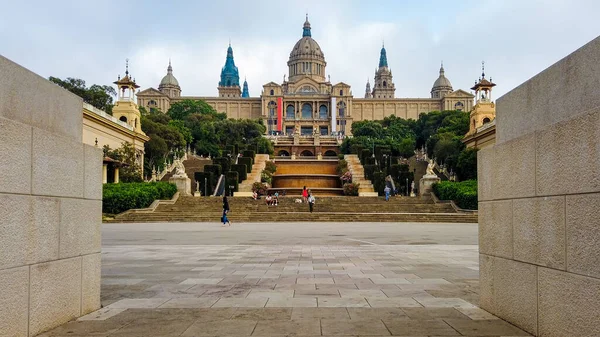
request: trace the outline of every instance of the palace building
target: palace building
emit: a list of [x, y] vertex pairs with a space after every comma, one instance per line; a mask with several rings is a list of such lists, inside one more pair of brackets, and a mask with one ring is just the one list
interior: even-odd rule
[[148, 109], [154, 108], [166, 112], [172, 103], [187, 99], [200, 99], [205, 101], [219, 112], [226, 113], [229, 118], [239, 118], [262, 119], [267, 127], [267, 133], [312, 135], [351, 134], [351, 126], [353, 122], [365, 120], [379, 120], [392, 115], [408, 119], [417, 119], [419, 114], [437, 110], [455, 110], [472, 111], [474, 95], [460, 89], [454, 91], [442, 65], [439, 71], [439, 77], [434, 81], [429, 98], [397, 98], [392, 72], [389, 66], [385, 46], [381, 49], [379, 63], [376, 69], [373, 84], [367, 81], [364, 97], [354, 97], [350, 85], [343, 82], [332, 83], [330, 77], [326, 75], [326, 66], [325, 53], [312, 36], [311, 25], [307, 16], [302, 29], [302, 36], [292, 48], [288, 62], [288, 76], [283, 78], [283, 83], [270, 82], [263, 85], [263, 89], [260, 97], [249, 97], [247, 81], [240, 86], [239, 71], [234, 61], [233, 48], [229, 45], [225, 62], [218, 84], [216, 97], [182, 96], [179, 84], [173, 73], [170, 60], [167, 70], [167, 74], [161, 81], [157, 89], [149, 88], [137, 93], [138, 106]]

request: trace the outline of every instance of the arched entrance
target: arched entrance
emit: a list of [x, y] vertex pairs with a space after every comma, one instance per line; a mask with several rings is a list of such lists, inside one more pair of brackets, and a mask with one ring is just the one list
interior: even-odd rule
[[324, 156], [329, 157], [337, 157], [337, 153], [335, 151], [331, 150], [327, 150], [324, 154]]
[[289, 152], [285, 150], [280, 150], [277, 155], [278, 156], [290, 156]]
[[314, 156], [314, 154], [309, 150], [305, 150], [301, 152], [300, 155], [301, 156]]

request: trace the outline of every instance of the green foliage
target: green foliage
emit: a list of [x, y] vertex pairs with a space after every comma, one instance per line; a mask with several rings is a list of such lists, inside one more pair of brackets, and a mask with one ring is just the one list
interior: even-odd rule
[[215, 178], [213, 172], [195, 172], [194, 177], [195, 181], [199, 184], [199, 190], [202, 196], [211, 196], [215, 187]]
[[97, 85], [95, 84], [88, 88], [86, 88], [85, 81], [81, 79], [69, 78], [62, 80], [58, 78], [50, 76], [48, 80], [79, 96], [87, 103], [91, 104], [91, 105], [112, 115], [113, 101], [113, 96], [117, 96], [117, 93], [113, 86], [101, 85]]
[[238, 172], [238, 182], [240, 182], [241, 184], [242, 181], [247, 179], [247, 170], [246, 165], [242, 164], [233, 164], [231, 167], [231, 171], [235, 171]]
[[417, 136], [416, 141], [416, 146], [419, 148], [425, 145], [428, 139], [432, 136], [438, 133], [450, 132], [461, 136], [467, 133], [469, 129], [469, 113], [461, 111], [448, 110], [446, 111], [433, 111], [425, 114], [421, 114], [415, 124], [414, 131]]
[[119, 168], [119, 178], [120, 182], [126, 183], [143, 182], [141, 171], [141, 168], [136, 158], [139, 154], [132, 144], [124, 142], [119, 149], [111, 150], [108, 145], [103, 146], [104, 155], [118, 161], [127, 164]]
[[271, 161], [266, 161], [264, 171], [266, 171], [271, 173], [275, 173], [277, 169], [277, 167], [275, 163]]
[[258, 139], [257, 137], [257, 149], [259, 154], [267, 154], [271, 155], [274, 154], [274, 145], [272, 141], [268, 139], [263, 137], [259, 137]]
[[266, 195], [268, 190], [268, 186], [266, 184], [259, 182], [255, 182], [252, 186], [252, 191], [257, 193], [259, 195]]
[[246, 150], [242, 152], [242, 156], [245, 157], [249, 157], [253, 159], [255, 158], [255, 151], [250, 150]]
[[183, 121], [179, 120], [172, 120], [168, 122], [169, 126], [173, 127], [179, 131], [182, 135], [184, 139], [186, 144], [191, 144], [193, 139], [192, 137], [191, 130], [187, 127], [185, 125]]
[[183, 120], [190, 115], [195, 114], [206, 115], [216, 117], [222, 119], [226, 118], [225, 114], [218, 114], [215, 109], [208, 104], [204, 101], [200, 100], [195, 100], [187, 99], [182, 101], [176, 102], [171, 105], [167, 113], [171, 118], [178, 120]]
[[261, 182], [269, 184], [273, 183], [272, 182], [272, 180], [273, 174], [267, 171], [263, 170], [261, 173]]
[[414, 178], [414, 172], [410, 171], [409, 165], [405, 164], [394, 164], [390, 166], [389, 174], [395, 182], [395, 186], [399, 192], [405, 193], [410, 192], [410, 185]]
[[343, 185], [343, 189], [344, 195], [349, 196], [358, 196], [360, 184], [358, 183], [346, 183]]
[[222, 170], [221, 170], [223, 174], [230, 171], [231, 169], [231, 165], [232, 163], [229, 157], [218, 157], [212, 159], [213, 164], [218, 165], [220, 165]]
[[458, 157], [456, 168], [456, 172], [460, 181], [467, 180], [477, 179], [477, 149], [473, 148], [468, 148], [461, 151]]
[[252, 171], [253, 161], [252, 157], [239, 157], [238, 160], [238, 164], [242, 164], [246, 166], [247, 172], [247, 173], [251, 173]]
[[373, 175], [378, 169], [379, 168], [375, 165], [364, 165], [364, 168], [365, 178], [369, 180], [373, 181]]
[[177, 191], [176, 185], [166, 182], [156, 182], [152, 183], [129, 183], [103, 184], [103, 204], [102, 202], [103, 213], [116, 214], [123, 212], [130, 209], [143, 208], [147, 208], [155, 199], [171, 199]]
[[186, 147], [187, 142], [184, 133], [189, 131], [182, 124], [177, 121], [173, 121], [170, 117], [160, 112], [150, 112], [142, 115], [141, 122], [142, 130], [150, 137], [150, 141], [145, 143], [145, 158], [144, 166], [146, 171], [149, 172], [156, 166], [159, 170], [163, 168], [164, 163], [168, 158], [172, 159], [174, 154], [179, 153]]
[[225, 173], [225, 178], [226, 188], [228, 192], [231, 192], [230, 187], [230, 186], [234, 186], [233, 192], [237, 192], [239, 188], [238, 177], [238, 173], [235, 171], [230, 171]]
[[373, 185], [374, 190], [378, 193], [378, 195], [382, 196], [384, 195], [385, 181], [385, 173], [380, 171], [378, 171], [373, 173], [373, 179], [371, 180]]
[[346, 161], [342, 159], [338, 161], [338, 165], [336, 169], [336, 172], [338, 176], [341, 176], [348, 172], [348, 165]]
[[363, 149], [360, 154], [359, 157], [360, 160], [363, 164], [364, 166], [366, 158], [368, 158], [372, 157], [372, 151], [367, 149]]
[[444, 200], [453, 200], [460, 208], [467, 209], [478, 209], [477, 180], [467, 180], [460, 182], [454, 182], [446, 181], [434, 184], [432, 187], [434, 192], [439, 199]]

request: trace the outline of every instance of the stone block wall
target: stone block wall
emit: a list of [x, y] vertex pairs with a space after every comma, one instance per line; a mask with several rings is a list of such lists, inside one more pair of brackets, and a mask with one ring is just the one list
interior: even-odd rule
[[32, 336], [100, 308], [100, 238], [102, 185], [102, 149], [82, 144], [82, 99], [7, 59], [0, 55], [0, 336]]
[[480, 276], [481, 307], [535, 335], [552, 337], [575, 336], [600, 336], [600, 217], [598, 213], [600, 206], [600, 36], [497, 100], [497, 144], [478, 152]]

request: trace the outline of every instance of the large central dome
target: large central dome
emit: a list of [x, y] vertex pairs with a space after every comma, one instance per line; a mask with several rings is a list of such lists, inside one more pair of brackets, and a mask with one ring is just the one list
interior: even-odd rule
[[307, 15], [303, 28], [303, 36], [294, 46], [290, 54], [290, 57], [288, 62], [289, 72], [289, 80], [293, 82], [298, 80], [304, 76], [308, 76], [320, 82], [325, 82], [325, 70], [326, 64], [323, 52], [317, 42], [311, 37], [311, 27]]

